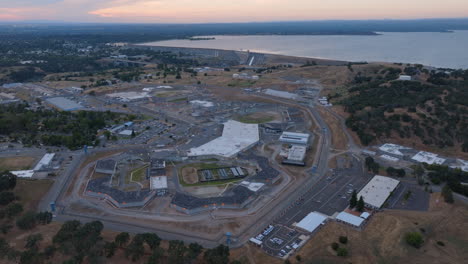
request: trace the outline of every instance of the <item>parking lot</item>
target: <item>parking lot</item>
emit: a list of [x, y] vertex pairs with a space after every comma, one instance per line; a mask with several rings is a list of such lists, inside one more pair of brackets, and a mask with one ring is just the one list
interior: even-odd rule
[[349, 168], [341, 168], [333, 169], [322, 179], [292, 204], [274, 221], [276, 223], [288, 226], [298, 222], [311, 212], [316, 211], [331, 216], [336, 212], [340, 212], [347, 207], [353, 190], [359, 191], [372, 177], [372, 174], [367, 173], [362, 169], [361, 162], [354, 157], [352, 157]]
[[299, 237], [304, 234], [294, 229], [285, 226], [279, 225], [270, 225], [264, 229], [261, 233], [256, 236], [256, 240], [257, 239], [263, 242], [262, 246], [264, 251], [269, 254], [276, 257], [284, 257], [292, 252], [299, 247], [299, 246], [303, 241]]
[[391, 209], [405, 210], [422, 211], [427, 211], [429, 207], [429, 201], [430, 197], [429, 193], [423, 190], [422, 187], [414, 183], [410, 183], [402, 181], [400, 184], [390, 197], [384, 206]]

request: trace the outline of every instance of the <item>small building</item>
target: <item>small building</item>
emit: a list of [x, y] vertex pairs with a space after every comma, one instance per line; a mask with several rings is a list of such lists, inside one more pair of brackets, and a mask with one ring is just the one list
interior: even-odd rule
[[356, 227], [360, 227], [364, 221], [364, 218], [359, 217], [346, 212], [341, 212], [336, 216], [336, 220], [349, 224]]
[[117, 163], [115, 160], [111, 159], [107, 159], [105, 160], [101, 160], [97, 161], [95, 168], [95, 172], [98, 173], [113, 175], [115, 171]]
[[293, 145], [289, 150], [289, 152], [287, 158], [281, 163], [293, 165], [305, 166], [305, 162], [304, 162], [306, 154], [307, 148], [306, 146], [300, 145]]
[[33, 170], [35, 171], [39, 171], [48, 169], [49, 168], [52, 161], [55, 155], [55, 153], [46, 153], [36, 165]]
[[408, 75], [400, 75], [398, 79], [398, 80], [403, 81], [411, 81], [412, 79], [412, 77]]
[[284, 133], [280, 136], [279, 141], [286, 143], [295, 144], [299, 144], [304, 145], [308, 144], [309, 139], [310, 135], [305, 133], [286, 132], [282, 132]]
[[422, 163], [426, 163], [431, 165], [434, 164], [440, 165], [444, 163], [446, 160], [446, 159], [438, 157], [438, 155], [437, 154], [423, 151], [421, 151], [419, 152], [411, 158], [411, 160]]
[[261, 247], [263, 242], [255, 238], [250, 238], [249, 241], [250, 242], [257, 246], [257, 247]]
[[298, 223], [295, 226], [300, 229], [301, 229], [310, 233], [314, 231], [321, 225], [326, 221], [327, 217], [319, 213], [315, 212], [311, 212], [304, 218]]
[[23, 170], [19, 171], [10, 171], [11, 173], [17, 177], [22, 178], [32, 178], [35, 172], [34, 170]]
[[156, 159], [152, 160], [150, 165], [149, 172], [150, 177], [165, 176], [166, 176], [166, 162], [163, 160], [159, 159]]
[[397, 187], [400, 182], [392, 178], [378, 175], [376, 175], [357, 195], [358, 198], [362, 196], [366, 206], [371, 208], [380, 209], [391, 194]]
[[127, 130], [122, 130], [121, 132], [117, 133], [122, 136], [129, 137], [132, 135], [133, 131], [134, 130], [125, 129]]
[[150, 177], [150, 189], [156, 191], [156, 195], [159, 196], [163, 196], [167, 194], [168, 190], [167, 176], [158, 176], [154, 177]]

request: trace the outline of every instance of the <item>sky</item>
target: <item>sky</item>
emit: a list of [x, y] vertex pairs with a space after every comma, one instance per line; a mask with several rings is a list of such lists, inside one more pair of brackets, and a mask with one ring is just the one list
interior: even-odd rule
[[0, 21], [48, 20], [70, 22], [113, 22], [136, 23], [188, 23], [233, 22], [280, 21], [348, 19], [353, 20], [382, 19], [452, 18], [468, 17], [468, 0], [322, 0], [165, 0], [0, 0]]

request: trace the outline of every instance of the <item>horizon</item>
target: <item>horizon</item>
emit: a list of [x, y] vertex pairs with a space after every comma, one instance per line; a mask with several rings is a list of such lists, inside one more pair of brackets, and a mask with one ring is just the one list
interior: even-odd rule
[[468, 2], [460, 0], [448, 0], [443, 2], [432, 0], [416, 0], [409, 3], [402, 0], [386, 1], [382, 3], [369, 0], [357, 0], [353, 1], [341, 0], [334, 0], [323, 3], [319, 1], [301, 0], [293, 0], [286, 2], [279, 0], [256, 0], [252, 1], [242, 0], [234, 2], [224, 0], [213, 2], [206, 0], [193, 1], [189, 0], [106, 0], [99, 1], [89, 0], [19, 0], [12, 2], [4, 0], [0, 0], [0, 22], [4, 23], [13, 22], [44, 21], [68, 23], [151, 24], [198, 24], [233, 23], [327, 21], [342, 20], [346, 21], [363, 20], [407, 20], [430, 19], [453, 19], [468, 18]]

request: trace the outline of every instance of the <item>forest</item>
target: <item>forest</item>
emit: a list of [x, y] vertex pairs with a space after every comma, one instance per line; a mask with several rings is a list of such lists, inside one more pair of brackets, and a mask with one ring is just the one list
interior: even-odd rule
[[357, 76], [349, 89], [350, 96], [339, 101], [350, 115], [346, 120], [346, 124], [351, 130], [355, 131], [364, 145], [368, 145], [377, 141], [395, 136], [402, 138], [408, 138], [418, 137], [423, 144], [441, 148], [459, 146], [463, 152], [468, 152], [468, 99], [468, 71], [456, 71], [450, 75], [431, 72], [427, 82], [411, 81], [388, 81], [398, 76], [398, 71], [385, 69], [376, 77]]
[[86, 145], [95, 145], [99, 143], [96, 137], [98, 130], [103, 128], [110, 124], [125, 120], [126, 116], [110, 112], [93, 112], [89, 111], [71, 112], [64, 112], [52, 110], [44, 110], [40, 109], [35, 111], [31, 110], [24, 104], [16, 105], [0, 106], [0, 135], [8, 138], [14, 142], [21, 142], [26, 145], [34, 145], [43, 144], [49, 146], [64, 146], [70, 149], [78, 149]]

